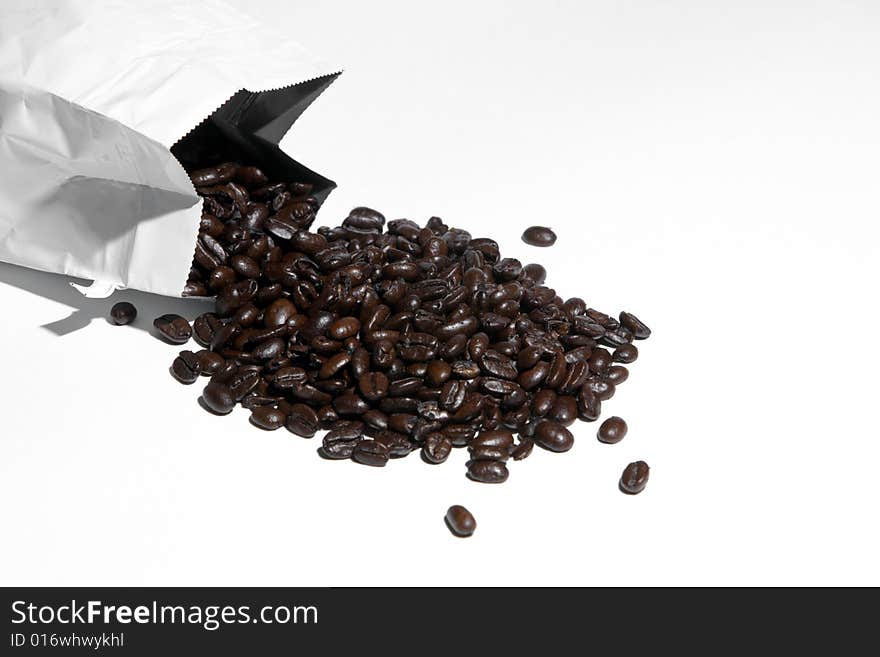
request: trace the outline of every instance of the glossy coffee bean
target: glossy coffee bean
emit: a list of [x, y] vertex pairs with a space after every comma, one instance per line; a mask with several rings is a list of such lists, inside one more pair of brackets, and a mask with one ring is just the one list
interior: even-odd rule
[[390, 455], [388, 447], [381, 443], [371, 439], [367, 439], [359, 442], [354, 449], [352, 455], [352, 459], [361, 464], [376, 467], [381, 467], [385, 466], [389, 459]]
[[638, 357], [638, 350], [636, 346], [628, 343], [620, 346], [612, 352], [612, 360], [615, 362], [628, 364], [634, 362]]
[[201, 373], [201, 362], [197, 355], [190, 351], [182, 351], [173, 362], [171, 368], [171, 372], [175, 379], [184, 384], [191, 384], [195, 382]]
[[236, 401], [231, 390], [227, 385], [217, 382], [210, 382], [203, 391], [202, 395], [202, 399], [206, 406], [212, 411], [218, 414], [227, 414], [231, 412], [235, 405]]
[[647, 339], [651, 334], [651, 329], [634, 315], [627, 312], [621, 312], [619, 316], [620, 325], [624, 327], [630, 331], [635, 339]]
[[574, 438], [570, 431], [562, 425], [557, 422], [549, 420], [544, 420], [537, 425], [533, 439], [536, 444], [550, 451], [557, 452], [564, 452], [570, 450], [574, 443]]
[[293, 433], [304, 438], [313, 438], [319, 427], [319, 420], [315, 411], [310, 407], [301, 403], [296, 403], [291, 406], [285, 425], [288, 430]]
[[252, 411], [250, 422], [261, 429], [268, 430], [275, 430], [285, 425], [287, 418], [286, 413], [278, 407], [270, 405], [260, 406]]
[[626, 435], [628, 428], [626, 422], [621, 418], [616, 416], [612, 416], [603, 421], [599, 428], [597, 435], [598, 440], [604, 443], [613, 444], [620, 442]]
[[506, 465], [502, 462], [483, 460], [471, 461], [468, 466], [467, 475], [471, 480], [483, 483], [502, 483], [507, 480], [509, 473]]
[[476, 528], [476, 522], [472, 514], [465, 507], [458, 505], [454, 505], [448, 508], [445, 518], [448, 529], [456, 536], [461, 537], [468, 537], [473, 534]]
[[522, 235], [522, 240], [526, 243], [534, 246], [545, 247], [551, 246], [555, 243], [557, 238], [555, 233], [549, 228], [538, 226], [532, 226], [524, 231]]
[[453, 446], [451, 440], [442, 434], [434, 433], [427, 436], [423, 444], [421, 452], [423, 459], [429, 463], [436, 464], [444, 462], [450, 455]]
[[164, 340], [174, 344], [182, 344], [188, 341], [192, 334], [192, 329], [186, 319], [176, 314], [167, 314], [156, 318], [153, 323], [159, 334]]
[[137, 315], [137, 311], [134, 305], [129, 302], [118, 302], [112, 306], [110, 313], [111, 322], [117, 325], [127, 325], [134, 321]]
[[523, 439], [511, 452], [511, 457], [517, 461], [527, 458], [533, 450], [534, 442], [529, 439]]
[[650, 469], [647, 463], [643, 461], [638, 461], [629, 464], [624, 470], [619, 483], [621, 491], [633, 495], [642, 492], [646, 486], [649, 478]]

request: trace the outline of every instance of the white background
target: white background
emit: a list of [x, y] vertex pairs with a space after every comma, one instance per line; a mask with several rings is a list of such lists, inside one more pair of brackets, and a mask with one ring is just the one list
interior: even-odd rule
[[[199, 305], [126, 292], [105, 301], [84, 301], [61, 278], [0, 264], [2, 425], [0, 429], [0, 583], [8, 585], [427, 585], [880, 584], [878, 525], [877, 332], [880, 10], [873, 2], [542, 2], [346, 3], [251, 0], [235, 4], [285, 26], [289, 35], [347, 70], [295, 126], [284, 145], [295, 157], [340, 183], [318, 219], [335, 225], [353, 205], [372, 205], [391, 218], [440, 216], [453, 225], [499, 239], [504, 254], [547, 264], [550, 284], [607, 311], [632, 310], [655, 329], [626, 383], [604, 410], [627, 418], [631, 432], [618, 446], [598, 444], [595, 423], [575, 425], [576, 446], [566, 455], [537, 451], [500, 487], [466, 481], [461, 450], [443, 466], [427, 466], [415, 455], [380, 470], [317, 458], [318, 441], [258, 431], [240, 408], [230, 417], [211, 417], [195, 403], [201, 386], [182, 387], [166, 371], [176, 351], [143, 331], [160, 312], [200, 313]], [[644, 494], [627, 498], [616, 489], [621, 469], [636, 458], [651, 463], [651, 480]], [[454, 539], [441, 520], [448, 505], [469, 506], [480, 526], [472, 539]], [[103, 320], [112, 302], [131, 298], [142, 312], [134, 328], [115, 328]], [[531, 224], [553, 225], [561, 239], [549, 251], [526, 246], [517, 238]]]

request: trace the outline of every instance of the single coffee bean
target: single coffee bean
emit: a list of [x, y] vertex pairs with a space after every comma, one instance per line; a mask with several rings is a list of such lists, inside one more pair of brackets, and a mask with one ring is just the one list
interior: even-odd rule
[[361, 464], [370, 466], [379, 467], [385, 466], [389, 459], [389, 449], [383, 444], [374, 440], [367, 439], [359, 442], [355, 447], [352, 454], [352, 459]]
[[643, 461], [637, 461], [629, 464], [624, 470], [619, 483], [621, 491], [632, 495], [637, 494], [643, 491], [648, 481], [650, 469], [647, 463]]
[[613, 416], [606, 419], [600, 426], [597, 434], [598, 440], [604, 443], [613, 444], [620, 442], [625, 437], [628, 428], [626, 423], [621, 417]]
[[451, 453], [453, 445], [450, 439], [443, 435], [438, 433], [428, 434], [422, 447], [422, 458], [429, 463], [438, 464], [445, 461]]
[[250, 422], [261, 429], [268, 430], [275, 430], [283, 426], [287, 420], [287, 414], [277, 406], [265, 405], [267, 406], [260, 406], [252, 411]]
[[468, 537], [473, 534], [476, 528], [476, 522], [472, 514], [465, 507], [458, 505], [454, 505], [448, 508], [445, 518], [445, 521], [450, 531], [455, 535], [459, 537]]
[[319, 420], [315, 411], [310, 407], [301, 403], [296, 403], [291, 406], [289, 414], [287, 417], [285, 426], [291, 432], [304, 438], [313, 438], [319, 427]]
[[212, 411], [218, 414], [228, 414], [234, 408], [236, 401], [231, 390], [227, 385], [217, 382], [210, 382], [203, 391], [202, 395], [202, 399], [205, 405]]
[[134, 321], [137, 315], [137, 311], [134, 305], [129, 302], [118, 302], [111, 307], [110, 316], [112, 322], [117, 325], [127, 325]]
[[574, 443], [574, 438], [570, 431], [562, 425], [557, 422], [549, 420], [544, 420], [537, 425], [533, 439], [536, 444], [550, 451], [557, 452], [564, 452], [570, 450]]
[[620, 346], [612, 352], [612, 361], [627, 364], [634, 362], [638, 357], [638, 350], [636, 346], [628, 343]]
[[182, 344], [188, 341], [192, 334], [192, 329], [186, 319], [176, 314], [167, 314], [156, 318], [153, 323], [160, 336], [167, 341], [174, 344]]
[[171, 368], [171, 372], [175, 379], [184, 384], [191, 384], [195, 382], [201, 373], [201, 362], [197, 355], [190, 351], [182, 351], [173, 362]]
[[221, 355], [209, 350], [201, 350], [195, 353], [199, 363], [200, 374], [204, 376], [211, 376], [221, 368], [225, 361]]
[[483, 483], [502, 483], [507, 480], [509, 473], [506, 465], [502, 462], [483, 460], [478, 460], [469, 462], [467, 475], [471, 480]]
[[526, 229], [522, 235], [522, 240], [526, 243], [534, 246], [545, 247], [551, 246], [555, 243], [557, 238], [555, 233], [549, 228], [538, 226], [533, 226]]
[[514, 442], [513, 434], [507, 430], [493, 430], [491, 431], [483, 431], [469, 444], [469, 448], [474, 449], [489, 447], [498, 448], [508, 451]]
[[620, 325], [628, 329], [633, 335], [634, 339], [647, 339], [651, 334], [651, 329], [634, 315], [627, 312], [621, 312], [619, 316]]

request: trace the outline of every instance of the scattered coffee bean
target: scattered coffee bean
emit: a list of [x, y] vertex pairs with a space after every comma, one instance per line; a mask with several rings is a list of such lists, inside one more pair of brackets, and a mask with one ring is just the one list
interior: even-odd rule
[[459, 537], [468, 537], [473, 534], [476, 528], [476, 522], [472, 514], [465, 507], [458, 505], [454, 505], [448, 508], [445, 518], [445, 521], [450, 531], [455, 535]]
[[137, 315], [137, 311], [134, 305], [129, 302], [118, 302], [111, 307], [110, 316], [112, 322], [117, 325], [127, 325], [134, 321]]
[[626, 435], [628, 428], [626, 423], [621, 417], [613, 416], [604, 420], [600, 426], [597, 434], [598, 440], [604, 443], [613, 444], [620, 442]]
[[557, 236], [550, 228], [538, 226], [532, 226], [524, 231], [522, 235], [522, 240], [526, 243], [535, 246], [544, 247], [548, 247], [552, 245], [556, 242]]
[[156, 318], [153, 323], [159, 334], [163, 338], [167, 341], [174, 344], [182, 344], [188, 341], [192, 334], [192, 329], [186, 319], [176, 314], [167, 314]]
[[628, 494], [637, 494], [644, 490], [649, 478], [649, 465], [643, 461], [638, 461], [629, 464], [624, 470], [619, 483], [620, 490]]
[[[592, 308], [580, 296], [564, 300], [546, 283], [545, 267], [502, 256], [497, 241], [452, 228], [435, 216], [423, 227], [405, 218], [387, 222], [382, 214], [365, 207], [354, 208], [338, 227], [311, 229], [320, 204], [309, 184], [271, 181], [259, 167], [224, 162], [190, 173], [203, 204], [203, 214], [185, 295], [216, 295], [214, 311], [197, 317], [192, 327], [178, 315], [164, 315], [153, 322], [162, 338], [179, 345], [193, 335], [204, 351], [180, 353], [171, 366], [174, 377], [189, 384], [202, 374], [211, 378], [201, 397], [206, 409], [225, 415], [238, 403], [251, 410], [251, 423], [269, 431], [283, 426], [306, 439], [327, 428], [319, 453], [327, 459], [349, 459], [377, 467], [418, 449], [426, 463], [443, 463], [455, 448], [468, 447], [467, 477], [477, 482], [500, 483], [509, 478], [508, 464], [528, 457], [535, 444], [554, 452], [568, 451], [575, 440], [569, 428], [576, 420], [596, 421], [603, 405], [629, 377], [626, 366], [639, 357], [632, 340], [648, 338], [651, 329], [628, 311], [616, 318]], [[551, 229], [534, 225], [523, 233], [523, 241], [536, 246], [551, 246], [557, 238]], [[600, 425], [599, 439], [610, 443], [623, 437], [616, 417]]]

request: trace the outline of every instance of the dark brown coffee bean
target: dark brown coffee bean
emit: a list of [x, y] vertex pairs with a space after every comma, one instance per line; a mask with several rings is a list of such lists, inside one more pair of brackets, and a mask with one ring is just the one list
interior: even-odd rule
[[561, 395], [556, 398], [551, 409], [548, 414], [548, 418], [553, 420], [565, 427], [569, 426], [577, 420], [578, 416], [578, 410], [576, 398], [569, 395]]
[[[369, 401], [378, 401], [389, 394], [390, 384], [387, 376], [381, 372], [369, 372], [362, 375], [358, 381], [358, 388], [363, 398]], [[400, 386], [396, 386], [395, 390], [400, 392]], [[419, 379], [412, 379], [416, 382], [420, 385]]]
[[619, 483], [620, 491], [633, 495], [642, 492], [646, 486], [649, 478], [650, 469], [647, 463], [643, 461], [637, 461], [629, 464], [624, 470]]
[[628, 369], [626, 367], [619, 365], [614, 365], [607, 369], [604, 375], [606, 381], [616, 386], [624, 382], [628, 379], [629, 373]]
[[153, 323], [159, 334], [165, 341], [175, 344], [182, 344], [188, 341], [192, 334], [192, 329], [186, 319], [176, 314], [167, 314], [156, 318]]
[[385, 466], [389, 459], [389, 449], [383, 444], [374, 440], [367, 439], [359, 442], [354, 448], [352, 455], [352, 459], [361, 464], [376, 467], [381, 467]]
[[199, 363], [200, 374], [204, 376], [211, 376], [221, 368], [225, 362], [222, 356], [209, 350], [201, 350], [195, 353]]
[[287, 419], [286, 413], [279, 407], [270, 405], [256, 407], [253, 411], [250, 418], [250, 422], [261, 429], [268, 430], [275, 430], [284, 425]]
[[197, 355], [190, 351], [182, 351], [173, 362], [171, 368], [171, 372], [175, 379], [184, 384], [191, 384], [195, 382], [201, 373], [201, 363]]
[[328, 334], [331, 339], [340, 340], [357, 335], [360, 329], [360, 323], [355, 317], [348, 317], [337, 320], [333, 323], [328, 330]]
[[112, 322], [117, 325], [127, 325], [134, 321], [137, 315], [137, 311], [134, 305], [129, 302], [120, 302], [113, 305], [110, 312], [110, 318]]
[[442, 434], [438, 433], [434, 433], [427, 436], [422, 447], [422, 456], [425, 461], [434, 464], [438, 464], [444, 462], [451, 453], [453, 445], [451, 440]]
[[474, 449], [487, 447], [500, 448], [507, 451], [513, 445], [514, 441], [513, 435], [510, 431], [504, 430], [494, 430], [492, 431], [483, 431], [469, 444], [469, 448]]
[[588, 386], [583, 386], [577, 395], [578, 411], [580, 420], [589, 422], [597, 420], [601, 414], [601, 400], [597, 395], [590, 390]]
[[541, 247], [548, 247], [555, 243], [557, 238], [555, 233], [549, 228], [538, 226], [533, 226], [526, 229], [522, 235], [522, 240], [529, 245]]
[[510, 455], [513, 459], [518, 461], [527, 458], [533, 450], [534, 442], [528, 439], [524, 439], [514, 448], [513, 448]]
[[624, 363], [628, 364], [634, 362], [638, 357], [638, 350], [636, 346], [631, 344], [624, 344], [617, 348], [612, 355], [612, 360], [615, 362]]
[[390, 458], [399, 458], [407, 456], [413, 450], [414, 446], [412, 442], [408, 439], [406, 435], [393, 431], [387, 430], [382, 430], [374, 437], [375, 441], [386, 447]]
[[202, 395], [202, 399], [205, 405], [212, 411], [218, 414], [228, 414], [234, 408], [236, 401], [229, 387], [224, 384], [217, 382], [210, 382], [203, 391]]
[[574, 443], [574, 438], [570, 431], [559, 423], [549, 420], [544, 420], [537, 425], [533, 439], [536, 444], [550, 451], [557, 452], [564, 452], [570, 450]]
[[502, 462], [483, 460], [471, 461], [468, 466], [467, 476], [472, 480], [483, 483], [502, 483], [507, 480], [509, 473], [506, 465]]
[[524, 266], [520, 275], [520, 279], [527, 279], [537, 285], [540, 285], [544, 283], [546, 279], [546, 270], [541, 264], [532, 263]]
[[621, 417], [613, 416], [606, 419], [600, 426], [597, 434], [598, 440], [604, 443], [613, 444], [620, 442], [625, 437], [628, 428], [626, 423]]
[[621, 312], [619, 316], [620, 325], [624, 327], [630, 331], [635, 339], [647, 339], [651, 334], [651, 330], [640, 320], [633, 314], [626, 312]]
[[301, 403], [296, 403], [291, 406], [285, 425], [288, 430], [297, 435], [306, 438], [313, 438], [319, 427], [319, 420], [317, 415], [311, 407]]
[[465, 507], [458, 505], [454, 505], [448, 508], [445, 518], [448, 529], [456, 536], [461, 537], [468, 537], [472, 535], [476, 528], [476, 522], [473, 516]]

